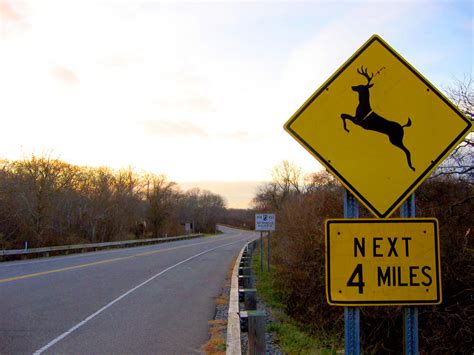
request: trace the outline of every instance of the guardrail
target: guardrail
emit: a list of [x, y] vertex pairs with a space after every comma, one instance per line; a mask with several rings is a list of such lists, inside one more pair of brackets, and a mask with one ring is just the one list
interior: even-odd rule
[[142, 245], [155, 244], [172, 241], [196, 238], [201, 236], [204, 234], [193, 234], [189, 235], [172, 237], [131, 240], [99, 243], [81, 244], [37, 248], [23, 249], [0, 250], [0, 260], [6, 257], [11, 257], [12, 259], [18, 256], [22, 256], [36, 254], [44, 254], [44, 256], [48, 256], [52, 253], [59, 253], [73, 251], [79, 251], [81, 252], [92, 249], [93, 251], [101, 249], [116, 247], [126, 247]]
[[227, 325], [226, 351], [226, 355], [241, 355], [241, 343], [239, 299], [239, 295], [238, 291], [239, 287], [239, 283], [238, 278], [239, 274], [238, 270], [242, 256], [249, 243], [247, 243], [241, 250], [234, 266], [231, 281], [231, 286], [229, 298], [228, 320]]
[[[252, 294], [250, 287], [253, 287], [253, 276], [248, 272], [250, 263], [251, 255], [256, 245], [256, 239], [249, 242], [243, 247], [238, 256], [234, 266], [231, 281], [231, 286], [229, 298], [229, 303], [227, 329], [226, 350], [226, 355], [242, 355], [241, 340], [241, 327], [244, 314], [248, 324], [248, 320], [251, 319], [250, 324], [245, 328], [249, 335], [249, 340], [248, 345], [250, 354], [257, 353], [265, 353], [265, 351], [261, 352], [252, 352], [254, 349], [254, 343], [257, 337], [260, 342], [263, 338], [263, 344], [260, 348], [264, 349], [265, 345], [264, 321], [263, 314], [251, 314], [249, 318], [249, 313], [256, 313], [256, 311], [240, 311], [240, 302], [243, 296], [246, 304], [253, 297], [251, 301], [256, 309], [255, 291]], [[257, 315], [262, 321], [257, 327], [253, 322], [256, 318]], [[259, 328], [259, 332], [250, 332], [248, 326], [254, 329]], [[241, 285], [244, 289], [240, 289]], [[251, 335], [250, 333], [256, 333]]]

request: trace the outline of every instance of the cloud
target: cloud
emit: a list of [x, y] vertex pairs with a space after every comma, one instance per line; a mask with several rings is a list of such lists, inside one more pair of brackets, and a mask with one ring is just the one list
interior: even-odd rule
[[254, 133], [250, 131], [242, 130], [237, 130], [233, 131], [228, 128], [227, 129], [223, 129], [204, 122], [199, 126], [187, 121], [162, 121], [149, 120], [147, 121], [139, 122], [149, 135], [166, 137], [170, 138], [183, 137], [193, 137], [210, 139], [217, 142], [233, 144], [256, 142], [264, 139], [266, 135], [259, 133]]
[[12, 5], [7, 2], [8, 1], [0, 1], [0, 17], [2, 21], [11, 22], [17, 22], [21, 21], [21, 16], [13, 9]]
[[168, 111], [191, 112], [214, 112], [215, 110], [210, 99], [204, 96], [196, 94], [197, 95], [187, 95], [180, 97], [177, 95], [173, 97], [161, 97], [156, 99], [155, 101], [159, 107], [160, 111]]
[[0, 21], [2, 24], [2, 37], [14, 36], [25, 32], [31, 30], [31, 25], [26, 19], [25, 13], [27, 9], [24, 3], [18, 2], [12, 3], [6, 0], [0, 0]]
[[141, 123], [144, 127], [147, 133], [151, 135], [169, 137], [178, 137], [193, 136], [201, 138], [205, 138], [209, 136], [204, 129], [193, 124], [189, 122], [183, 121], [178, 122], [164, 121], [155, 121], [149, 120]]
[[99, 58], [98, 61], [101, 64], [106, 68], [119, 69], [126, 69], [133, 65], [142, 65], [145, 60], [143, 56], [137, 55], [139, 56], [129, 55], [111, 55], [107, 56], [102, 57], [104, 58]]
[[[440, 31], [452, 41], [461, 44], [457, 53], [446, 46], [436, 50], [438, 63], [440, 53], [448, 59], [464, 57], [469, 63], [469, 30], [465, 36], [453, 36], [453, 26], [466, 25], [455, 17], [441, 23], [438, 18], [430, 22], [432, 1], [403, 0], [386, 3], [382, 0], [358, 1], [354, 0], [274, 3], [266, 0], [262, 2], [216, 2], [203, 7], [202, 3], [122, 0], [74, 1], [40, 0], [0, 0], [0, 35], [31, 29], [0, 42], [0, 94], [4, 99], [0, 109], [8, 124], [9, 137], [10, 147], [33, 142], [38, 147], [49, 146], [54, 138], [59, 152], [73, 152], [85, 165], [86, 161], [115, 164], [133, 162], [138, 166], [189, 179], [264, 179], [270, 175], [271, 167], [283, 159], [292, 159], [309, 171], [319, 169], [316, 161], [282, 130], [282, 125], [330, 74], [335, 70], [373, 33], [378, 33], [409, 59], [435, 59], [429, 50], [432, 46], [413, 38], [432, 40]], [[77, 122], [75, 129], [99, 136], [114, 148], [101, 150], [94, 145], [85, 150], [70, 134], [70, 122]], [[54, 127], [63, 139], [36, 134], [45, 122], [36, 123], [30, 137], [22, 133], [21, 126], [40, 116]], [[189, 159], [188, 142], [194, 156], [213, 156], [206, 162]], [[149, 150], [173, 151], [150, 159]], [[214, 170], [216, 160], [222, 167]], [[416, 67], [425, 61], [415, 60]], [[265, 152], [264, 160], [259, 152]]]
[[79, 82], [78, 78], [74, 71], [66, 67], [60, 65], [56, 65], [52, 67], [51, 67], [49, 71], [49, 72], [53, 79], [54, 79], [58, 82], [64, 85], [71, 86], [77, 85]]
[[253, 141], [257, 141], [265, 138], [266, 137], [262, 134], [253, 134], [248, 131], [247, 131], [239, 130], [241, 131], [230, 132], [222, 134], [222, 138], [230, 140], [245, 142]]

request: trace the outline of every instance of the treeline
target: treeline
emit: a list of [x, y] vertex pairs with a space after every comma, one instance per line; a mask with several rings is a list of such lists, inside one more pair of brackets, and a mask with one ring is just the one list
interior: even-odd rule
[[33, 155], [31, 158], [13, 161], [6, 160], [0, 161], [0, 249], [23, 248], [26, 241], [29, 247], [37, 247], [92, 242], [102, 242], [144, 237], [157, 237], [179, 235], [185, 232], [185, 223], [189, 223], [195, 232], [214, 232], [216, 223], [225, 209], [225, 202], [222, 197], [207, 191], [196, 189], [183, 192], [176, 183], [168, 180], [165, 176], [146, 173], [142, 174], [137, 173], [130, 168], [116, 171], [105, 167], [98, 168], [82, 167], [44, 156], [38, 157]]
[[[326, 345], [337, 349], [343, 347], [343, 311], [341, 307], [329, 306], [326, 301], [324, 223], [326, 218], [343, 218], [343, 187], [327, 172], [312, 174], [304, 179], [299, 168], [286, 162], [275, 168], [272, 182], [261, 186], [254, 199], [254, 204], [259, 212], [277, 212], [277, 229], [272, 240], [272, 263], [275, 267], [275, 287], [288, 314], [301, 323], [317, 337], [326, 339]], [[470, 353], [474, 347], [474, 307], [472, 301], [474, 293], [474, 227], [473, 223], [474, 209], [474, 186], [471, 174], [437, 174], [434, 178], [428, 179], [416, 192], [417, 215], [421, 217], [435, 217], [439, 220], [443, 303], [438, 306], [419, 306], [419, 328], [420, 348], [425, 354]], [[361, 335], [362, 349], [368, 353], [403, 353], [403, 307], [361, 307]], [[360, 207], [360, 217], [373, 217], [365, 208]], [[400, 214], [395, 211], [394, 218]]]
[[228, 225], [241, 229], [252, 230], [255, 228], [255, 211], [251, 209], [242, 209], [228, 208], [222, 216], [220, 222], [221, 224]]

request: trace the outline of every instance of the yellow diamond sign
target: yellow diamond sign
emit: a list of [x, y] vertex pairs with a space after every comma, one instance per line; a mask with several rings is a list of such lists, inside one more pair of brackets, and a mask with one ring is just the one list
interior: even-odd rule
[[374, 35], [323, 84], [285, 124], [285, 130], [301, 144], [331, 172], [376, 216], [382, 218], [389, 216], [431, 173], [449, 154], [471, 130], [472, 124], [457, 108], [379, 36]]

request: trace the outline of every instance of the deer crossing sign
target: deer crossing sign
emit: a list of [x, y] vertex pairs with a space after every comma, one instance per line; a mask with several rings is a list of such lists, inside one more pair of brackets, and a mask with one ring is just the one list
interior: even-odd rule
[[326, 286], [328, 302], [333, 305], [402, 305], [441, 304], [441, 286], [438, 225], [437, 219], [427, 218], [414, 218], [412, 219], [335, 219], [326, 221]]
[[432, 172], [470, 131], [472, 123], [415, 69], [378, 36], [374, 35], [321, 86], [285, 124], [285, 130], [316, 158], [378, 218], [388, 217]]

